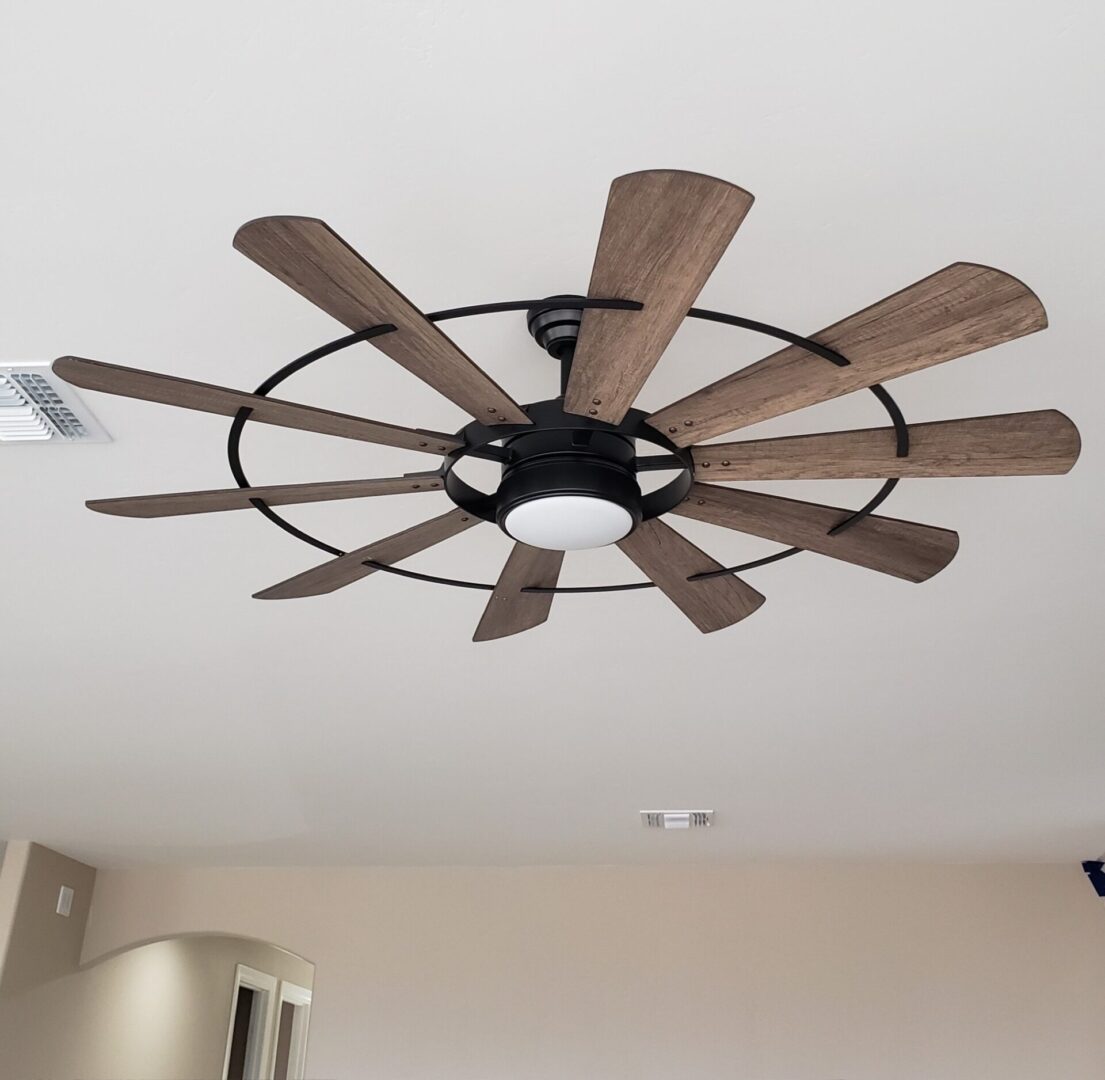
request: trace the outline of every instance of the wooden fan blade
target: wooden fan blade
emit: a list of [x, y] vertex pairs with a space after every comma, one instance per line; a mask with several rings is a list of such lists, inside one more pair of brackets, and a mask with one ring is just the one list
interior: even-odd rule
[[691, 451], [697, 469], [709, 470], [708, 479], [715, 481], [980, 476], [1015, 476], [1069, 473], [1079, 455], [1080, 439], [1077, 428], [1063, 413], [1053, 410], [1038, 411], [909, 425], [909, 456], [897, 457], [896, 431], [889, 427], [696, 446]]
[[534, 548], [519, 542], [515, 544], [494, 589], [472, 639], [479, 642], [510, 636], [538, 626], [547, 620], [555, 594], [534, 594], [520, 592], [525, 587], [551, 588], [556, 586], [564, 556], [563, 551]]
[[691, 575], [722, 569], [722, 566], [661, 520], [654, 518], [640, 524], [629, 536], [618, 542], [618, 546], [683, 612], [704, 633], [713, 632], [738, 622], [754, 612], [764, 601], [764, 596], [740, 579], [731, 575], [697, 581], [687, 581]]
[[846, 510], [747, 491], [694, 483], [686, 499], [674, 509], [674, 513], [814, 552], [914, 582], [922, 582], [944, 568], [955, 555], [960, 541], [954, 531], [872, 515], [834, 536], [828, 532], [851, 514]]
[[156, 518], [252, 508], [255, 499], [274, 506], [352, 499], [393, 494], [418, 493], [441, 490], [442, 482], [440, 472], [409, 473], [402, 477], [223, 489], [87, 501], [86, 506], [90, 509], [105, 514], [137, 518]]
[[294, 216], [273, 216], [249, 221], [237, 231], [233, 243], [236, 249], [353, 331], [383, 324], [393, 324], [397, 331], [370, 339], [370, 343], [483, 423], [530, 424], [524, 411], [446, 335], [321, 220]]
[[377, 571], [363, 563], [367, 559], [390, 565], [435, 545], [472, 527], [482, 520], [460, 509], [456, 509], [331, 560], [254, 594], [255, 599], [285, 599], [319, 595], [332, 592]]
[[611, 187], [588, 293], [592, 297], [642, 301], [642, 311], [584, 310], [565, 397], [565, 410], [619, 424], [674, 335], [753, 202], [753, 195], [731, 184], [702, 174], [672, 170], [653, 170], [617, 177]]
[[814, 340], [841, 353], [851, 364], [841, 368], [796, 346], [789, 346], [650, 415], [648, 422], [682, 447], [999, 344], [1047, 327], [1046, 313], [1037, 297], [1022, 282], [994, 268], [958, 262], [812, 336]]
[[354, 416], [284, 401], [157, 373], [70, 356], [54, 360], [53, 371], [68, 382], [83, 388], [210, 413], [233, 416], [242, 408], [250, 408], [250, 421], [441, 455], [462, 445], [453, 435], [394, 426]]

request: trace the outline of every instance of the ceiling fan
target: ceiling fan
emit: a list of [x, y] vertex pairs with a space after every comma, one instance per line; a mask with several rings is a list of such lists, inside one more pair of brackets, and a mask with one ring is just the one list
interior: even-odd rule
[[[300, 217], [266, 217], [244, 224], [233, 240], [238, 250], [353, 331], [280, 370], [253, 394], [67, 355], [53, 364], [60, 377], [83, 388], [235, 417], [230, 456], [238, 488], [92, 501], [94, 511], [136, 517], [158, 517], [255, 507], [293, 533], [336, 557], [254, 595], [265, 600], [329, 593], [379, 570], [491, 591], [474, 640], [513, 635], [546, 621], [555, 593], [658, 586], [703, 633], [730, 626], [756, 611], [765, 598], [735, 573], [806, 549], [917, 583], [946, 567], [959, 546], [956, 532], [871, 514], [900, 478], [1053, 474], [1069, 472], [1080, 452], [1079, 434], [1067, 416], [1050, 410], [909, 425], [881, 382], [1038, 331], [1047, 325], [1042, 303], [1021, 281], [990, 267], [957, 262], [808, 338], [739, 317], [691, 307], [753, 202], [751, 194], [724, 181], [685, 171], [653, 170], [618, 177], [611, 188], [587, 297], [563, 296], [423, 314], [322, 221]], [[281, 379], [327, 353], [366, 340], [472, 415], [474, 421], [454, 434], [402, 427], [268, 397]], [[236, 442], [247, 420], [409, 449], [442, 458], [439, 468], [392, 478], [251, 487], [241, 468]], [[689, 316], [751, 328], [787, 342], [781, 350], [649, 415], [631, 406], [683, 320]], [[530, 332], [561, 365], [561, 394], [550, 400], [520, 406], [435, 325], [448, 317], [526, 309]], [[456, 506], [448, 512], [346, 554], [283, 521], [272, 506], [444, 489]], [[741, 428], [863, 388], [875, 393], [892, 418], [890, 427], [737, 442], [705, 443]], [[516, 542], [496, 584], [460, 582], [397, 568], [394, 564], [483, 522], [494, 522]], [[856, 512], [702, 482], [885, 477], [881, 493]], [[743, 567], [723, 567], [661, 519], [670, 512], [793, 546]], [[564, 552], [616, 544], [650, 580], [632, 585], [568, 589], [557, 586]], [[454, 468], [466, 455], [490, 459], [502, 466], [497, 491], [484, 493], [462, 481]], [[637, 476], [648, 470], [669, 470], [675, 478], [644, 495]], [[641, 442], [664, 452], [640, 455]]]

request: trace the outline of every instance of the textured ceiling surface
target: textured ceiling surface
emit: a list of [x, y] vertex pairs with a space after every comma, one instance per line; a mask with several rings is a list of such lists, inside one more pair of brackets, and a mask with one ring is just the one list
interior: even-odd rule
[[[633, 169], [674, 166], [724, 176], [758, 197], [700, 302], [809, 333], [959, 258], [999, 266], [1029, 282], [1049, 308], [1047, 332], [896, 381], [891, 390], [915, 422], [1055, 406], [1083, 429], [1083, 458], [1069, 478], [907, 480], [886, 513], [960, 531], [961, 552], [946, 571], [920, 587], [809, 554], [746, 575], [768, 602], [736, 628], [703, 637], [656, 591], [558, 598], [544, 628], [492, 644], [469, 641], [486, 597], [380, 574], [327, 597], [261, 604], [249, 595], [320, 560], [251, 511], [146, 522], [90, 514], [83, 499], [226, 486], [226, 419], [84, 393], [113, 440], [110, 445], [0, 447], [3, 693], [0, 697], [0, 837], [29, 836], [100, 863], [544, 863], [816, 858], [1075, 860], [1105, 848], [1102, 542], [1103, 142], [1102, 5], [1086, 2], [680, 4], [650, 2], [476, 3], [56, 4], [8, 1], [0, 17], [5, 166], [0, 185], [0, 361], [39, 360], [70, 353], [246, 388], [342, 328], [230, 248], [236, 226], [264, 213], [325, 217], [423, 309], [585, 290], [609, 180]], [[455, 431], [464, 415], [367, 344], [293, 377], [285, 396], [396, 423]], [[419, 454], [260, 427], [243, 440], [243, 459], [255, 484], [383, 476], [425, 467]], [[688, 323], [643, 390], [641, 406], [656, 408], [771, 350], [750, 332]], [[514, 314], [451, 323], [449, 332], [519, 401], [551, 396], [557, 374]], [[444, 495], [290, 508], [288, 518], [346, 549], [446, 510]], [[427, 572], [494, 580], [510, 544], [488, 526], [471, 530], [407, 564]], [[749, 430], [757, 437], [882, 423], [872, 396], [859, 393]], [[770, 553], [772, 544], [682, 519], [678, 527], [729, 565]], [[638, 580], [637, 571], [615, 548], [566, 558], [564, 583]], [[714, 807], [716, 828], [682, 835], [642, 830], [639, 809]], [[753, 485], [840, 506], [860, 506], [874, 481]]]

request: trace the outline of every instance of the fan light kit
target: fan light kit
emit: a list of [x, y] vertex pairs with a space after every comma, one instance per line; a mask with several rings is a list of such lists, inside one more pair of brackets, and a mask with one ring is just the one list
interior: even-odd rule
[[554, 494], [519, 503], [503, 515], [501, 524], [504, 531], [514, 539], [535, 547], [564, 551], [592, 549], [616, 543], [630, 533], [637, 522], [630, 510], [616, 502], [593, 496]]
[[[71, 356], [54, 361], [54, 372], [79, 387], [233, 417], [227, 453], [237, 488], [92, 501], [94, 511], [143, 518], [254, 508], [283, 529], [333, 558], [254, 595], [267, 600], [329, 593], [377, 571], [492, 593], [474, 636], [479, 641], [518, 633], [545, 622], [555, 595], [659, 587], [703, 633], [730, 626], [756, 611], [765, 598], [737, 575], [807, 550], [918, 583], [947, 566], [959, 546], [955, 531], [874, 515], [901, 478], [1057, 474], [1071, 470], [1080, 450], [1079, 432], [1066, 416], [1050, 410], [909, 425], [882, 382], [1042, 330], [1047, 319], [1039, 299], [1019, 280], [987, 266], [957, 262], [808, 338], [749, 318], [691, 306], [753, 203], [750, 193], [723, 181], [687, 171], [655, 170], [621, 176], [612, 183], [588, 294], [492, 303], [423, 314], [322, 221], [300, 217], [265, 217], [243, 225], [233, 243], [238, 250], [352, 331], [284, 366], [249, 393]], [[367, 341], [467, 411], [474, 419], [455, 434], [401, 427], [270, 397], [285, 379], [330, 354]], [[397, 477], [253, 487], [240, 461], [240, 442], [247, 422], [264, 423], [407, 449], [440, 458], [438, 468]], [[634, 399], [686, 317], [752, 330], [784, 343], [777, 352], [651, 414], [633, 408]], [[560, 395], [520, 406], [436, 326], [449, 319], [521, 311], [537, 344], [560, 363]], [[455, 509], [348, 553], [290, 524], [274, 506], [427, 491], [447, 494]], [[869, 390], [888, 413], [890, 427], [712, 444], [710, 439], [861, 389]], [[398, 567], [394, 564], [483, 522], [495, 523], [516, 542], [496, 584], [444, 578]], [[880, 491], [855, 512], [721, 485], [738, 481], [882, 477]], [[663, 520], [670, 512], [788, 545], [775, 554], [734, 568], [720, 565]], [[650, 580], [605, 586], [559, 587], [563, 552], [616, 544]], [[461, 479], [455, 468], [466, 456], [492, 460], [502, 469], [494, 492], [482, 492]], [[645, 470], [670, 473], [666, 483], [645, 495], [637, 478]]]

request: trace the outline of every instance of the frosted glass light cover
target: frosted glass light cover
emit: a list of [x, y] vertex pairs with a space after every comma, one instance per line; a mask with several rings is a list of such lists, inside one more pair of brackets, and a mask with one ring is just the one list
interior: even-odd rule
[[616, 503], [595, 497], [574, 495], [557, 495], [529, 500], [518, 505], [507, 514], [503, 523], [506, 531], [514, 539], [534, 547], [558, 550], [579, 550], [596, 548], [612, 544], [629, 534], [634, 524], [632, 514]]

